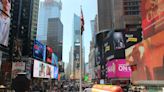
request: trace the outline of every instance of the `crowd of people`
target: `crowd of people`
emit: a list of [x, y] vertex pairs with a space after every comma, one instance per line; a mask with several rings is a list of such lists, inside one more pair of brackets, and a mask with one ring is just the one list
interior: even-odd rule
[[[24, 74], [20, 74], [22, 75], [18, 75], [13, 81], [12, 85], [12, 89], [16, 91], [17, 92], [26, 92], [24, 91], [33, 92], [78, 92], [79, 90], [79, 82], [78, 82], [71, 80], [66, 80], [60, 81], [54, 80], [56, 81], [52, 80], [50, 83], [50, 80], [36, 80], [38, 79], [34, 80], [35, 79], [31, 80], [27, 79]], [[84, 90], [86, 87], [83, 86], [82, 89]]]

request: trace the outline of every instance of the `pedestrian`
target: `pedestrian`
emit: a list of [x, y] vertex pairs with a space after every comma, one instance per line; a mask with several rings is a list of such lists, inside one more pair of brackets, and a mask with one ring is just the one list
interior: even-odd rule
[[29, 90], [30, 88], [30, 80], [26, 77], [26, 73], [19, 73], [13, 81], [12, 84], [12, 86], [15, 91], [16, 92], [24, 92]]

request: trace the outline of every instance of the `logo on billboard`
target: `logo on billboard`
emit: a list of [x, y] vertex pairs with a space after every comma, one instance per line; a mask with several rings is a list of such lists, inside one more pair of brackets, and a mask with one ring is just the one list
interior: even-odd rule
[[128, 42], [137, 42], [138, 39], [136, 37], [135, 38], [133, 34], [126, 34], [125, 37], [129, 38], [125, 41]]
[[130, 72], [131, 70], [132, 69], [125, 64], [119, 64], [118, 69], [119, 71], [124, 72]]
[[113, 64], [107, 68], [108, 73], [109, 72], [111, 72], [115, 73], [116, 69], [115, 63], [111, 63]]

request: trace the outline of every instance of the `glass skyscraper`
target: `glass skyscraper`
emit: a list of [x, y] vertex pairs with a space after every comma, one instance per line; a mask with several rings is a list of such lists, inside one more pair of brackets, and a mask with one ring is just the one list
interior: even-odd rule
[[[80, 31], [80, 16], [78, 16], [75, 14], [74, 13], [73, 22], [73, 37], [72, 35], [73, 39], [72, 48], [73, 46], [72, 51], [73, 49], [72, 53], [73, 59], [72, 58], [73, 62], [73, 78], [75, 79], [79, 79], [80, 77], [80, 34], [81, 36]], [[82, 45], [82, 63], [83, 61], [82, 68], [82, 74], [84, 74], [84, 60], [85, 62], [84, 57], [84, 48]]]
[[38, 27], [37, 34], [37, 40], [38, 40], [46, 44], [47, 38], [48, 23], [48, 19], [51, 18], [59, 18], [60, 20], [61, 14], [62, 5], [61, 0], [44, 0], [46, 1], [41, 1], [40, 4], [39, 9], [38, 22], [37, 29]]

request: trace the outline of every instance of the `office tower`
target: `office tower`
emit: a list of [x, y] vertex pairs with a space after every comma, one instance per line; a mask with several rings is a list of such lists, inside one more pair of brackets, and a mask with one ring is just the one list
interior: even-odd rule
[[136, 31], [136, 28], [141, 26], [141, 9], [140, 11], [141, 4], [141, 0], [123, 0], [123, 14], [124, 24], [124, 28], [125, 28], [129, 31]]
[[20, 46], [21, 55], [24, 56], [31, 56], [32, 54], [33, 41], [36, 37], [37, 27], [38, 11], [39, 4], [39, 0], [11, 0], [11, 28], [10, 33], [10, 52], [12, 53], [15, 48], [14, 47], [18, 45]]
[[58, 18], [49, 18], [48, 21], [48, 25], [47, 29], [48, 27], [47, 32], [48, 30], [47, 35], [47, 45], [51, 47], [52, 47], [52, 48], [55, 54], [56, 53], [57, 54], [59, 62], [60, 61], [62, 60], [62, 54], [63, 40], [63, 25], [60, 19]]
[[[80, 31], [80, 17], [75, 14], [74, 13], [73, 22], [73, 33], [72, 38], [73, 36], [72, 40], [73, 39], [72, 47], [73, 53], [72, 52], [73, 56], [73, 78], [75, 79], [79, 79], [80, 77], [80, 34], [81, 36]], [[82, 45], [82, 75], [84, 72], [84, 57], [85, 59], [84, 54], [84, 48]]]
[[99, 29], [97, 30], [102, 31], [108, 29], [126, 29], [124, 28], [131, 26], [132, 28], [133, 24], [136, 28], [135, 24], [136, 25], [141, 24], [140, 10], [139, 6], [140, 8], [140, 2], [142, 1], [138, 0], [98, 0], [98, 23], [99, 27], [98, 27]]
[[39, 13], [38, 18], [38, 22], [37, 29], [38, 27], [37, 34], [37, 40], [41, 41], [42, 43], [46, 44], [47, 40], [47, 36], [48, 24], [48, 19], [51, 18], [59, 18], [60, 20], [61, 14], [62, 5], [61, 0], [46, 0], [44, 1], [40, 1]]

